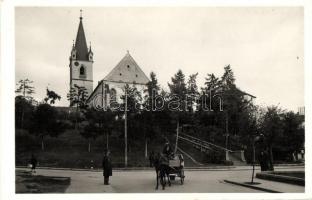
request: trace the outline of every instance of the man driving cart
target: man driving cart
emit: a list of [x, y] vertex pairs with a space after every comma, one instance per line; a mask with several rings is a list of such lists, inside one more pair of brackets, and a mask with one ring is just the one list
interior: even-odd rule
[[162, 152], [168, 159], [168, 160], [173, 159], [174, 155], [174, 153], [170, 145], [168, 140], [166, 140], [166, 142]]

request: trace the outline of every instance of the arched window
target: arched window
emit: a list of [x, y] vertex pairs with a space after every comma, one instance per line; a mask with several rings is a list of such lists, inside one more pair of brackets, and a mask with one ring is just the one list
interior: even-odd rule
[[85, 76], [85, 70], [84, 66], [81, 66], [80, 69], [80, 76]]
[[115, 103], [116, 101], [116, 91], [113, 87], [111, 90], [110, 88], [110, 103]]

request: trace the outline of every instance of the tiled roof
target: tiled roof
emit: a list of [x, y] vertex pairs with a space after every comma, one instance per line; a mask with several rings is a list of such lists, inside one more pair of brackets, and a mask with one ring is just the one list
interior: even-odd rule
[[148, 77], [145, 74], [138, 65], [129, 53], [128, 51], [127, 53], [123, 58], [104, 79], [105, 81], [122, 82], [130, 83], [147, 84], [149, 81]]
[[75, 44], [75, 48], [77, 52], [77, 57], [76, 55], [77, 60], [81, 60], [88, 61], [88, 51], [86, 39], [83, 27], [82, 21], [82, 17], [81, 16], [79, 25], [76, 39]]

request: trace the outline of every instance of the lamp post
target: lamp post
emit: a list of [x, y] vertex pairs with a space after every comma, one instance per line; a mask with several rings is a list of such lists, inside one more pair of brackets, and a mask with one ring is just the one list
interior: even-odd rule
[[127, 89], [125, 85], [125, 112], [124, 110], [125, 114], [124, 112], [125, 115], [124, 128], [125, 144], [125, 167], [127, 167], [127, 147], [128, 149], [127, 144]]
[[251, 184], [255, 183], [254, 182], [254, 178], [255, 164], [255, 142], [256, 138], [254, 137], [253, 136], [252, 146], [253, 150], [252, 163], [253, 164], [252, 175]]
[[226, 128], [225, 126], [226, 130], [226, 136], [225, 134], [226, 138], [226, 141], [225, 148], [228, 149], [228, 140], [229, 136], [228, 125], [228, 114], [227, 110], [225, 111], [226, 117]]

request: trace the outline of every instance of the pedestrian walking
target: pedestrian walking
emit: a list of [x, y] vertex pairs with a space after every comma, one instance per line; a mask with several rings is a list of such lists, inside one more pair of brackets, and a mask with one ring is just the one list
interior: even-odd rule
[[109, 177], [112, 176], [112, 167], [110, 155], [110, 151], [108, 149], [104, 154], [102, 165], [103, 169], [104, 183], [104, 185], [109, 185]]
[[37, 159], [34, 154], [31, 154], [30, 165], [31, 163], [31, 174], [32, 172], [36, 173]]

